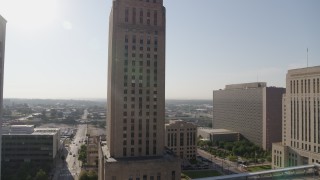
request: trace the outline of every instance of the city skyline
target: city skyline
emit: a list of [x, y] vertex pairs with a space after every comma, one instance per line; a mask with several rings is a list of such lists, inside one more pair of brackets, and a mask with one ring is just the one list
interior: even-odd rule
[[[166, 99], [212, 99], [212, 90], [223, 89], [225, 84], [234, 84], [246, 82], [265, 81], [270, 86], [285, 87], [285, 75], [288, 69], [307, 67], [307, 48], [309, 48], [309, 66], [319, 65], [320, 53], [320, 27], [316, 17], [319, 17], [320, 2], [314, 0], [306, 1], [215, 1], [205, 0], [201, 3], [190, 0], [163, 1], [167, 8], [166, 69]], [[0, 13], [7, 21], [6, 54], [4, 76], [4, 98], [15, 98], [107, 98], [107, 72], [108, 12], [111, 7], [112, 1], [100, 1], [89, 2], [82, 0], [75, 1], [49, 0], [44, 3], [39, 0], [31, 0], [27, 3], [19, 0], [0, 0]]]

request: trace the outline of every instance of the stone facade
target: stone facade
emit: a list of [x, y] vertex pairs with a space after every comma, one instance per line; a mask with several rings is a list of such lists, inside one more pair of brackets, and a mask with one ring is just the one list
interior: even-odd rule
[[179, 161], [176, 157], [169, 158], [164, 148], [165, 101], [165, 33], [166, 15], [165, 8], [162, 0], [113, 0], [113, 6], [110, 14], [109, 37], [108, 78], [107, 111], [107, 141], [105, 145], [101, 146], [99, 156], [99, 179], [133, 179], [134, 176], [139, 176], [141, 180], [146, 176], [151, 179], [156, 177], [159, 172], [163, 180], [174, 172], [174, 179], [180, 179], [180, 166]]
[[[2, 118], [3, 96], [3, 87], [4, 69], [4, 65], [5, 49], [5, 45], [6, 27], [6, 21], [0, 14], [0, 155], [1, 155], [2, 137], [1, 139], [2, 131], [1, 129], [2, 125]], [[0, 175], [1, 173], [1, 163], [0, 165]], [[0, 157], [0, 163], [1, 161], [1, 156]], [[0, 178], [1, 180], [1, 176]]]
[[320, 66], [312, 67], [289, 70], [286, 79], [287, 92], [283, 97], [283, 113], [282, 122], [283, 126], [282, 137], [282, 142], [273, 144], [272, 155], [272, 168], [280, 168], [292, 166], [311, 164], [311, 163], [320, 162], [320, 81]]
[[182, 159], [190, 160], [196, 158], [197, 146], [197, 125], [180, 120], [171, 120], [170, 123], [165, 125], [165, 143], [166, 147], [173, 151], [174, 153]]

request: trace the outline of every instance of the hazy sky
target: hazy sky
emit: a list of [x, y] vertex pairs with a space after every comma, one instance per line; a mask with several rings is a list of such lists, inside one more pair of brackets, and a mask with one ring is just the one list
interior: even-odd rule
[[[227, 84], [265, 81], [270, 86], [285, 86], [285, 75], [288, 69], [307, 66], [307, 48], [309, 48], [309, 66], [320, 65], [320, 0], [315, 0], [164, 0], [167, 14], [166, 59], [166, 99], [212, 99], [212, 90], [221, 89]], [[6, 53], [5, 58], [4, 98], [106, 98], [107, 90], [107, 49], [109, 16], [112, 0], [0, 0], [0, 14], [7, 19]]]

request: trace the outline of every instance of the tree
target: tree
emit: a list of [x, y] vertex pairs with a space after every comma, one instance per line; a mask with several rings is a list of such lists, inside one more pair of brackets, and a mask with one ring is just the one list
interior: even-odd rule
[[234, 156], [228, 156], [228, 159], [233, 162], [236, 162], [238, 159], [238, 157], [233, 155]]
[[81, 171], [80, 175], [79, 176], [79, 180], [89, 180], [88, 174], [87, 171]]
[[83, 162], [81, 163], [85, 163], [87, 158], [87, 146], [85, 145], [81, 145], [79, 152], [78, 160], [81, 161]]
[[46, 173], [46, 172], [41, 169], [36, 173], [35, 180], [47, 180], [48, 178], [47, 174]]
[[96, 172], [91, 170], [88, 172], [88, 174], [89, 180], [98, 180], [98, 176]]
[[98, 176], [96, 172], [91, 170], [92, 171], [81, 171], [80, 175], [79, 176], [79, 180], [98, 180]]

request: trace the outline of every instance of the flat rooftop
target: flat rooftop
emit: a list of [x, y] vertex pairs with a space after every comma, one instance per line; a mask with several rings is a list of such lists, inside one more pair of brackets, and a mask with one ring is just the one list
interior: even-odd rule
[[214, 134], [227, 134], [240, 133], [238, 132], [233, 131], [226, 129], [218, 129], [206, 128], [200, 127], [197, 129], [207, 133]]
[[5, 135], [53, 135], [60, 132], [60, 128], [34, 128], [34, 125], [13, 125], [9, 126], [6, 126], [2, 127], [2, 134]]

